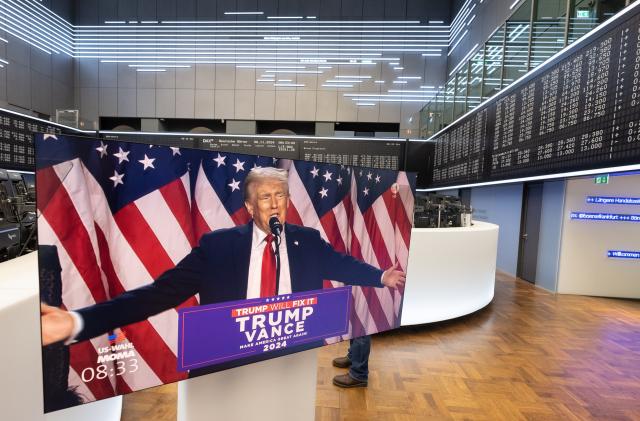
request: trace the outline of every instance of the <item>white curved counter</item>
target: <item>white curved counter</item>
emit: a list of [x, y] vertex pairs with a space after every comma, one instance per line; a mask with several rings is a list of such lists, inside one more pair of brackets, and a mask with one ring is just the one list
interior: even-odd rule
[[407, 275], [401, 322], [402, 326], [428, 323], [446, 320], [473, 313], [490, 303], [494, 295], [498, 234], [499, 226], [489, 223], [473, 221], [474, 226], [457, 228], [412, 228]]

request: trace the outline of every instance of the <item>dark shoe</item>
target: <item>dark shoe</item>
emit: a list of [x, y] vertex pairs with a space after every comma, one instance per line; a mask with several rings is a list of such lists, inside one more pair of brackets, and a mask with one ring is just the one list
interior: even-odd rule
[[333, 378], [333, 385], [344, 388], [367, 387], [368, 382], [359, 380], [352, 378], [348, 373], [343, 375], [338, 375]]
[[351, 362], [348, 357], [338, 357], [333, 360], [333, 366], [340, 368], [348, 368], [351, 366]]

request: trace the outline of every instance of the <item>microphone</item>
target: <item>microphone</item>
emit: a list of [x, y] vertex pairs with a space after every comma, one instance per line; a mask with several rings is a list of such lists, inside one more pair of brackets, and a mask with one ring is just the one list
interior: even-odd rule
[[271, 232], [275, 238], [275, 247], [276, 269], [276, 295], [278, 295], [279, 289], [279, 283], [281, 266], [280, 259], [279, 248], [281, 240], [280, 236], [282, 232], [282, 225], [277, 216], [272, 216], [269, 220], [269, 225]]
[[282, 225], [279, 220], [277, 216], [272, 216], [269, 221], [269, 225], [271, 232], [274, 236], [278, 237], [281, 235], [282, 229]]

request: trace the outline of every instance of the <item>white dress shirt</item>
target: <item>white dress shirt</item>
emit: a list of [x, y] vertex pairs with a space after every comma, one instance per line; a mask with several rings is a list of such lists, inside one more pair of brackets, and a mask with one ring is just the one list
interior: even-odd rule
[[[260, 298], [261, 281], [262, 263], [264, 250], [267, 243], [266, 241], [267, 233], [263, 232], [254, 222], [253, 227], [251, 251], [246, 299]], [[281, 235], [281, 243], [279, 248], [280, 258], [280, 273], [278, 295], [287, 294], [292, 292], [288, 256], [284, 228]], [[275, 249], [275, 238], [271, 245]]]

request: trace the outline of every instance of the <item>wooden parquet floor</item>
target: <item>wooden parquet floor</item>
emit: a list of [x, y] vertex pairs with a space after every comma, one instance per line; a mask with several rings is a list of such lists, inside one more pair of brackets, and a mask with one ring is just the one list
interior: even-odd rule
[[[319, 352], [316, 420], [640, 420], [640, 301], [550, 294], [524, 281], [498, 274], [494, 302], [480, 312], [455, 320], [422, 326], [405, 328], [374, 336], [370, 362], [369, 388], [344, 390], [332, 385], [332, 377], [345, 371], [332, 367], [331, 360], [346, 353], [347, 342], [325, 347]], [[122, 420], [176, 420], [176, 385], [169, 385], [126, 396]]]

